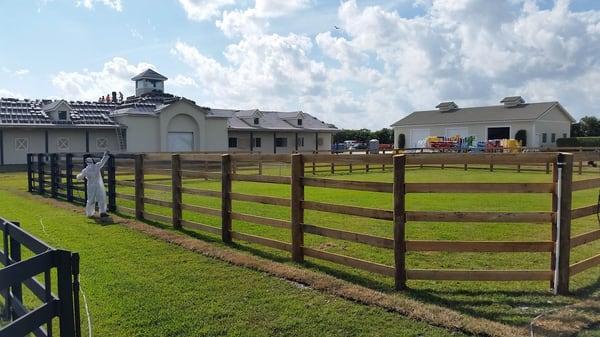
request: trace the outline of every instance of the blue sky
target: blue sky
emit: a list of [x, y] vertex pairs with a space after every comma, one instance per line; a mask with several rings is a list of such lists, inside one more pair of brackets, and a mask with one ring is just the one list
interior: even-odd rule
[[268, 0], [0, 0], [3, 28], [0, 32], [0, 96], [45, 97], [94, 100], [112, 90], [131, 94], [133, 89], [127, 78], [149, 66], [169, 77], [166, 91], [191, 98], [201, 105], [216, 107], [303, 110], [342, 127], [385, 127], [413, 110], [431, 109], [441, 100], [453, 100], [462, 106], [497, 103], [504, 95], [522, 95], [528, 100], [559, 100], [576, 117], [600, 113], [600, 0], [508, 0], [504, 1], [472, 0], [368, 1]]

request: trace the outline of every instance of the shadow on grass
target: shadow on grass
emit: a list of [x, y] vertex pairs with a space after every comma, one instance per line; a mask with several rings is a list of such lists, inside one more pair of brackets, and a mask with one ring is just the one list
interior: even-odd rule
[[[402, 292], [396, 292], [393, 288], [393, 282], [385, 280], [375, 275], [371, 276], [345, 267], [329, 266], [327, 261], [304, 261], [302, 266], [311, 270], [323, 273], [364, 287], [390, 294], [394, 294], [423, 302], [450, 308], [464, 314], [475, 317], [479, 317], [510, 325], [522, 326], [527, 324], [539, 314], [571, 304], [577, 300], [589, 297], [600, 292], [600, 277], [591, 283], [574, 290], [571, 296], [554, 296], [549, 289], [544, 289], [541, 282], [539, 288], [530, 290], [508, 289], [490, 289], [484, 284], [479, 285], [469, 284], [467, 289], [466, 283], [458, 283], [453, 281], [413, 284], [409, 283], [409, 289]], [[292, 263], [291, 258], [288, 254], [278, 251], [271, 251], [238, 242], [224, 244], [219, 236], [205, 234], [198, 231], [184, 228], [176, 230], [172, 226], [149, 220], [143, 220], [148, 224], [161, 229], [178, 232], [203, 241], [238, 250], [272, 261], [288, 264]], [[126, 218], [136, 219], [129, 214], [116, 213]]]

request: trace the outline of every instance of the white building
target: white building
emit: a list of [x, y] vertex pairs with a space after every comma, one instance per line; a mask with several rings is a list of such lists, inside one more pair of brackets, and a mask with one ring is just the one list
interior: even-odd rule
[[167, 78], [149, 69], [134, 77], [136, 94], [123, 101], [118, 100], [114, 92], [110, 101], [91, 102], [56, 100], [35, 100], [4, 98], [0, 99], [0, 165], [25, 164], [27, 153], [94, 152], [109, 150], [116, 152], [156, 152], [213, 151], [217, 152], [238, 151], [252, 151], [264, 153], [287, 153], [298, 151], [330, 150], [332, 135], [338, 130], [304, 112], [279, 112], [273, 111], [214, 109], [197, 105], [194, 101], [164, 93], [164, 83]]
[[496, 139], [515, 139], [518, 132], [523, 130], [526, 136], [525, 146], [532, 147], [554, 147], [558, 138], [570, 137], [570, 125], [576, 121], [559, 102], [526, 103], [521, 96], [511, 96], [501, 100], [502, 105], [460, 108], [453, 102], [443, 102], [436, 106], [437, 110], [416, 111], [391, 125], [394, 130], [395, 147], [398, 147], [398, 141], [402, 133], [406, 139], [405, 148], [416, 148], [424, 146], [422, 141], [430, 136], [447, 137], [459, 136], [464, 137], [474, 136], [477, 141]]

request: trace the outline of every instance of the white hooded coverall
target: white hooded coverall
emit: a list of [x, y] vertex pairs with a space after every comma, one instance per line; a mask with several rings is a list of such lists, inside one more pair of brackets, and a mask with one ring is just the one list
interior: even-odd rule
[[95, 212], [95, 203], [98, 202], [98, 205], [100, 214], [106, 213], [107, 208], [106, 199], [106, 194], [101, 173], [103, 167], [109, 159], [109, 155], [105, 153], [99, 163], [93, 163], [90, 157], [86, 161], [86, 167], [77, 175], [77, 179], [80, 181], [87, 178], [87, 200], [85, 209], [87, 217], [93, 216]]

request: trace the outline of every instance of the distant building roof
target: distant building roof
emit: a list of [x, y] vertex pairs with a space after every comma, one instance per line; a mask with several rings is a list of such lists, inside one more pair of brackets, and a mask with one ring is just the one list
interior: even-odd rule
[[0, 98], [0, 126], [48, 127], [119, 127], [120, 125], [110, 118], [110, 112], [115, 109], [116, 104], [110, 103], [105, 103], [74, 101], [66, 102], [70, 107], [68, 120], [56, 120], [51, 118], [46, 112], [58, 107], [64, 100], [33, 100], [9, 98]]
[[135, 81], [143, 79], [149, 79], [153, 80], [166, 81], [168, 78], [151, 69], [148, 69], [133, 77], [132, 80]]
[[[228, 126], [230, 130], [249, 131], [271, 131], [294, 132], [304, 132], [327, 131], [334, 132], [338, 129], [333, 127], [311, 115], [300, 111], [290, 112], [266, 111], [255, 109], [249, 110], [210, 109], [211, 115], [218, 116], [224, 116], [228, 118]], [[254, 124], [254, 120], [255, 116], [259, 116], [259, 124]], [[301, 126], [297, 122], [297, 117], [301, 117], [302, 121]]]
[[[571, 122], [575, 122], [574, 118], [557, 102], [553, 102], [527, 103], [520, 103], [516, 105], [498, 105], [477, 107], [457, 108], [441, 111], [440, 109], [436, 110], [416, 111], [392, 124], [391, 126], [404, 126], [425, 125], [462, 123], [492, 122], [497, 121], [527, 121], [539, 119], [545, 113], [556, 106], [564, 112], [566, 116]], [[510, 102], [519, 101], [520, 96], [516, 96], [505, 99]]]

